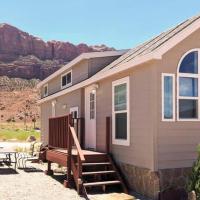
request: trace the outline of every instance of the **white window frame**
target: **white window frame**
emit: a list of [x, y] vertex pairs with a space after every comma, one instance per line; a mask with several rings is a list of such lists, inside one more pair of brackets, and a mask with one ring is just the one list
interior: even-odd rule
[[[61, 89], [64, 89], [72, 85], [72, 70], [71, 70], [67, 72], [66, 73], [61, 75]], [[69, 75], [67, 74], [71, 73], [71, 82], [63, 86], [62, 83], [62, 79], [63, 77]]]
[[[197, 49], [192, 49], [186, 52], [181, 58], [178, 65], [177, 70], [177, 121], [200, 121], [200, 49], [196, 48]], [[198, 118], [196, 119], [191, 118], [185, 119], [183, 119], [179, 118], [179, 100], [181, 99], [185, 99], [198, 100]], [[190, 97], [180, 96], [179, 93], [179, 78], [182, 77], [197, 78], [198, 80], [198, 97]], [[198, 53], [198, 74], [186, 73], [179, 73], [179, 69], [182, 62], [185, 57], [186, 56], [193, 51], [197, 51]]]
[[[43, 88], [44, 92], [44, 95], [42, 96], [47, 97], [49, 92], [48, 89], [48, 84], [46, 84], [46, 86], [45, 84]], [[45, 88], [47, 88], [47, 93], [45, 93]]]
[[[162, 73], [162, 81], [161, 79], [162, 83], [162, 89], [161, 87], [162, 92], [161, 90], [162, 96], [162, 121], [169, 122], [174, 122], [175, 120], [175, 105], [176, 107], [175, 102], [175, 74], [169, 73]], [[173, 108], [172, 112], [173, 116], [172, 119], [165, 119], [164, 116], [164, 78], [167, 77], [172, 77], [172, 81], [173, 81], [172, 85], [173, 89], [172, 87], [173, 102], [173, 106], [172, 104]]]
[[[125, 77], [125, 78], [120, 79], [112, 82], [112, 144], [118, 145], [129, 146], [130, 146], [130, 81], [129, 77]], [[115, 111], [115, 107], [114, 96], [115, 95], [114, 90], [115, 86], [117, 86], [123, 84], [126, 83], [127, 89], [127, 101], [126, 110], [120, 111]], [[115, 134], [115, 114], [118, 113], [123, 113], [126, 112], [127, 114], [127, 138], [126, 140], [120, 139], [116, 139]]]

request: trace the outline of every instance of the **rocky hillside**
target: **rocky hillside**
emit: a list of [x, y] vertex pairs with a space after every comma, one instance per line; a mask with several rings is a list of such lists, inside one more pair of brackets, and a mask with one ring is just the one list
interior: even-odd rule
[[0, 24], [0, 76], [16, 77], [21, 78], [29, 79], [36, 78], [41, 80], [57, 70], [65, 64], [84, 52], [102, 51], [113, 50], [113, 48], [110, 48], [104, 45], [96, 46], [89, 46], [85, 44], [74, 45], [74, 44], [67, 42], [55, 41], [51, 41], [45, 42], [41, 39], [22, 31], [17, 28], [7, 24]]
[[9, 78], [6, 76], [0, 76], [0, 92], [4, 92], [4, 91], [8, 92], [17, 91], [23, 91], [29, 89], [35, 89], [37, 84], [39, 83], [39, 80], [37, 79], [33, 79], [29, 80], [18, 78]]
[[30, 80], [25, 80], [18, 78], [17, 78], [0, 77], [0, 123], [3, 122], [23, 122], [26, 115], [27, 121], [27, 122], [31, 122], [33, 118], [37, 121], [39, 121], [39, 108], [36, 102], [39, 96], [38, 92], [36, 88], [36, 84], [38, 83], [38, 80], [34, 79]]

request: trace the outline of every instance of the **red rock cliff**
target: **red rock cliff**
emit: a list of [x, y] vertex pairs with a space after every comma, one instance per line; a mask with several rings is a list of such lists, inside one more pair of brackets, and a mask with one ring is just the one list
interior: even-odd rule
[[96, 46], [89, 46], [85, 44], [74, 45], [74, 44], [67, 42], [55, 41], [51, 41], [45, 42], [41, 39], [33, 36], [27, 33], [22, 31], [17, 28], [7, 24], [0, 24], [0, 76], [4, 75], [10, 77], [14, 77], [30, 79], [33, 78], [43, 79], [58, 69], [64, 64], [70, 61], [82, 53], [85, 52], [102, 51], [113, 50], [113, 48], [110, 48], [104, 45]]

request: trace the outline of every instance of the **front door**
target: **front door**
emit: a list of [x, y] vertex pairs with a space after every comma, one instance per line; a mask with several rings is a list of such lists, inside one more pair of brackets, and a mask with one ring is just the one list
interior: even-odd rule
[[85, 89], [85, 147], [88, 149], [95, 150], [96, 148], [96, 89], [93, 89], [95, 88], [91, 86], [86, 88]]

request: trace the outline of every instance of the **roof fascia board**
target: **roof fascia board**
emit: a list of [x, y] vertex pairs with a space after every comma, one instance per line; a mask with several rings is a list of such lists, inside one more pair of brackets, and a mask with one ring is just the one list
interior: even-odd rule
[[41, 104], [47, 101], [49, 101], [58, 97], [66, 94], [78, 89], [85, 87], [98, 81], [109, 77], [118, 73], [129, 69], [148, 62], [154, 60], [158, 60], [158, 58], [152, 54], [149, 54], [142, 56], [130, 62], [124, 63], [120, 65], [115, 68], [110, 69], [106, 71], [104, 71], [93, 76], [89, 79], [88, 79], [69, 88], [56, 93], [52, 95], [39, 100], [38, 99], [38, 104]]
[[45, 84], [54, 78], [60, 75], [65, 71], [81, 61], [85, 59], [95, 58], [100, 57], [119, 56], [122, 55], [128, 51], [129, 50], [119, 50], [117, 51], [113, 51], [97, 52], [83, 53], [79, 56], [71, 61], [60, 69], [58, 70], [54, 73], [39, 83], [37, 86], [38, 89], [42, 87]]

